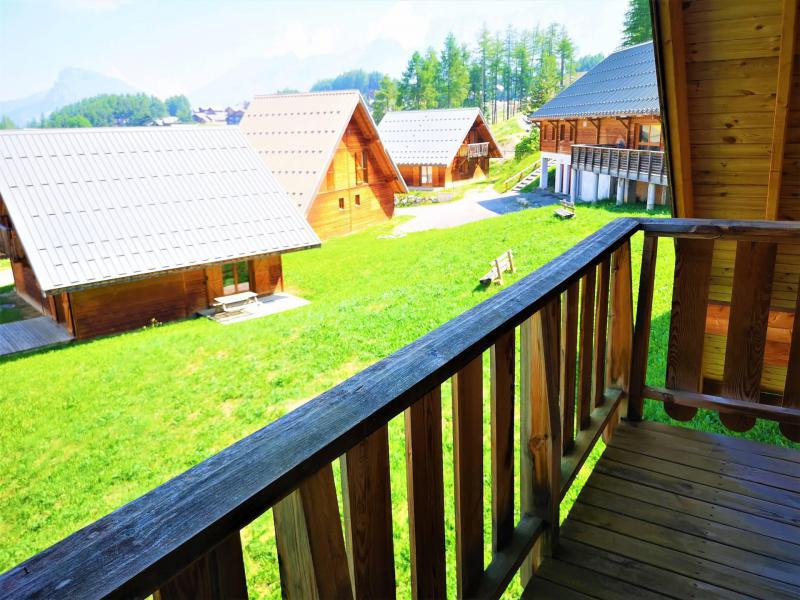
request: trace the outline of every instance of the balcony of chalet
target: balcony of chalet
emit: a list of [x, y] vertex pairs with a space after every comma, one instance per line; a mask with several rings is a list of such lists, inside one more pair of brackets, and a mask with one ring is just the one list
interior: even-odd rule
[[612, 145], [599, 145], [573, 144], [571, 148], [572, 167], [578, 170], [617, 177], [628, 180], [661, 185], [668, 185], [668, 176], [664, 152], [659, 150], [618, 148]]
[[[760, 394], [770, 303], [774, 248], [800, 244], [800, 223], [626, 218], [614, 221], [524, 279], [216, 455], [0, 576], [1, 598], [62, 597], [247, 598], [240, 530], [272, 507], [283, 596], [290, 598], [388, 598], [396, 596], [392, 519], [399, 514], [409, 525], [411, 587], [415, 598], [445, 598], [448, 577], [454, 577], [459, 598], [498, 598], [518, 576], [529, 598], [608, 598], [612, 597], [797, 598], [800, 593], [800, 451], [644, 420], [644, 398], [655, 400], [677, 421], [690, 420], [700, 408], [716, 412], [731, 431], [747, 431], [760, 419], [778, 423], [782, 436], [800, 441], [800, 329], [795, 322], [783, 394]], [[716, 359], [725, 366], [717, 395], [703, 388], [703, 342], [713, 246], [733, 242], [737, 253], [726, 351]], [[667, 382], [661, 387], [646, 386], [655, 268], [659, 248], [675, 247], [675, 271], [666, 366], [649, 379]], [[388, 421], [404, 418], [408, 503], [393, 507], [390, 491]], [[558, 512], [578, 473], [602, 436], [608, 444], [564, 523]], [[443, 462], [442, 420], [453, 418], [453, 467]], [[634, 287], [631, 241], [635, 234], [644, 238], [638, 277]], [[445, 532], [445, 503], [455, 506], [455, 532]], [[444, 468], [454, 468], [454, 494], [444, 492]], [[445, 547], [447, 535], [455, 535], [455, 562], [447, 563]], [[340, 512], [333, 467], [337, 461], [342, 478]], [[442, 406], [442, 386], [452, 387], [452, 405]], [[491, 462], [484, 473], [484, 444], [490, 445]], [[484, 508], [491, 507], [491, 524], [484, 530]], [[492, 434], [484, 436], [484, 414], [488, 413]], [[484, 364], [489, 368], [489, 382], [484, 391]], [[491, 481], [491, 494], [484, 494], [484, 479]]]

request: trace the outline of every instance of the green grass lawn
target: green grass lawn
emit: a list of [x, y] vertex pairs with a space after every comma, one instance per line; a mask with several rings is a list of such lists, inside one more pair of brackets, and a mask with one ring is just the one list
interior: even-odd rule
[[0, 258], [0, 271], [10, 269], [11, 267], [9, 259], [4, 258]]
[[[476, 285], [492, 258], [513, 247], [518, 272], [505, 278], [508, 286], [613, 219], [641, 211], [605, 205], [578, 207], [578, 217], [567, 222], [552, 218], [552, 208], [532, 209], [448, 230], [422, 232], [398, 239], [376, 239], [395, 225], [382, 226], [357, 235], [325, 242], [322, 249], [287, 255], [283, 262], [289, 290], [311, 300], [311, 305], [278, 315], [225, 327], [201, 318], [0, 361], [3, 390], [0, 408], [0, 572], [192, 466], [502, 289]], [[262, 599], [281, 597], [270, 512], [242, 532], [251, 594]], [[400, 598], [409, 596], [409, 560], [402, 416], [390, 424], [395, 546]], [[663, 384], [673, 256], [671, 243], [665, 240], [659, 250], [649, 383]], [[449, 385], [443, 386], [446, 517], [448, 564], [454, 565], [452, 441]], [[745, 437], [785, 444], [773, 427], [761, 423]], [[702, 412], [690, 425], [721, 432], [717, 416]], [[484, 426], [485, 470], [489, 472], [488, 407]], [[641, 239], [634, 242], [634, 282], [638, 281]], [[667, 421], [659, 406], [647, 404], [646, 417]], [[486, 476], [486, 530], [489, 534], [489, 480]], [[450, 596], [456, 595], [454, 570], [447, 573]], [[508, 597], [518, 596], [519, 588], [512, 588]]]

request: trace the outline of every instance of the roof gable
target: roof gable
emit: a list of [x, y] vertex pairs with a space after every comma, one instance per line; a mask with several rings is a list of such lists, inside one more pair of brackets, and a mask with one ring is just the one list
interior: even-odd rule
[[632, 115], [660, 115], [660, 110], [653, 42], [646, 42], [613, 53], [533, 113], [531, 119], [538, 120], [578, 117], [627, 116]]
[[43, 292], [64, 291], [167, 271], [317, 246], [320, 240], [236, 127], [189, 127], [46, 130], [13, 130], [0, 133], [0, 193]]
[[479, 108], [415, 110], [387, 112], [378, 127], [381, 138], [396, 164], [448, 165], [452, 162], [472, 126], [478, 121], [486, 133], [486, 140], [490, 145], [490, 156], [499, 157], [501, 153]]
[[[249, 141], [275, 176], [285, 188], [290, 198], [303, 212], [307, 212], [319, 189], [347, 127], [359, 106], [367, 116], [371, 127], [377, 137], [377, 129], [358, 90], [328, 92], [266, 95], [256, 96], [249, 106], [240, 124]], [[387, 153], [386, 157], [402, 187], [402, 178]]]

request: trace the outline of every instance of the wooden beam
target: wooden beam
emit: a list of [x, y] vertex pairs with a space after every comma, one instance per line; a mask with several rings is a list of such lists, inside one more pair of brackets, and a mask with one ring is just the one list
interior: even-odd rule
[[[794, 315], [789, 355], [782, 403], [784, 407], [789, 408], [800, 409], [800, 285], [798, 289]], [[800, 442], [800, 426], [781, 423], [780, 428], [783, 435], [795, 442]]]
[[[630, 243], [626, 241], [611, 257], [610, 313], [609, 326], [608, 356], [605, 381], [606, 387], [615, 387], [623, 390], [625, 394], [622, 401], [627, 401], [627, 394], [629, 389], [631, 358], [633, 342], [633, 313], [631, 259]], [[604, 440], [608, 440], [611, 436], [622, 411], [621, 406], [612, 418], [604, 434]]]
[[643, 408], [641, 391], [646, 379], [647, 367], [649, 352], [650, 332], [655, 275], [657, 260], [657, 249], [658, 237], [650, 235], [645, 237], [640, 275], [640, 282], [633, 341], [633, 350], [631, 364], [629, 397], [628, 401], [627, 418], [633, 421], [641, 420], [643, 413]]
[[484, 569], [483, 492], [483, 436], [482, 432], [483, 418], [483, 368], [481, 355], [452, 377], [454, 480], [455, 500], [457, 597], [468, 598], [472, 588], [478, 584]]
[[412, 599], [446, 597], [445, 534], [442, 447], [442, 429], [441, 392], [438, 386], [410, 406], [405, 412], [406, 458], [410, 545]]
[[356, 599], [375, 598], [394, 598], [396, 587], [394, 562], [390, 480], [388, 428], [384, 426], [348, 451], [341, 459], [341, 475], [348, 562]]
[[784, 158], [795, 56], [796, 38], [796, 26], [798, 7], [798, 0], [783, 0], [782, 19], [782, 31], [779, 54], [775, 106], [770, 154], [770, 165], [767, 194], [765, 219], [770, 220], [778, 220], [778, 215]]
[[506, 334], [502, 335], [492, 347], [490, 355], [491, 367], [491, 421], [492, 549], [492, 553], [496, 554], [504, 549], [511, 541], [514, 529], [514, 406], [515, 380], [515, 330], [511, 329]]
[[664, 402], [665, 406], [669, 404], [674, 404], [680, 406], [716, 410], [723, 414], [739, 416], [743, 415], [752, 418], [762, 418], [789, 424], [795, 427], [800, 426], [800, 412], [797, 408], [776, 406], [755, 403], [705, 394], [654, 387], [646, 386], [643, 390], [644, 397]]
[[671, 187], [675, 201], [674, 212], [676, 217], [690, 217], [694, 215], [691, 155], [690, 143], [685, 45], [682, 9], [682, 3], [676, 0], [651, 0], [651, 10], [655, 24], [654, 35], [656, 58], [659, 67], [657, 71], [667, 146], [667, 157], [669, 161]]

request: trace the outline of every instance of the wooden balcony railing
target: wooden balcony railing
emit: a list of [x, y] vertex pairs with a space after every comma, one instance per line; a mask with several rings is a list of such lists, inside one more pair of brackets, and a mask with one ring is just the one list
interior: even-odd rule
[[607, 146], [591, 145], [576, 145], [571, 146], [572, 160], [572, 166], [577, 169], [631, 180], [635, 180], [663, 185], [668, 184], [664, 152], [647, 150], [625, 149]]
[[[740, 418], [761, 417], [782, 421], [789, 429], [800, 424], [795, 395], [782, 408], [682, 392], [698, 358], [691, 346], [703, 300], [692, 297], [690, 282], [707, 274], [694, 258], [693, 246], [722, 238], [757, 244], [800, 243], [800, 225], [625, 218], [614, 221], [522, 280], [269, 425], [0, 576], [0, 597], [142, 597], [155, 592], [157, 598], [241, 598], [247, 595], [239, 531], [272, 507], [282, 590], [287, 598], [395, 597], [395, 586], [387, 422], [404, 412], [405, 421], [411, 585], [414, 598], [444, 598], [446, 587], [441, 385], [451, 382], [455, 488], [456, 583], [459, 597], [499, 598], [517, 572], [526, 583], [544, 556], [552, 553], [558, 542], [560, 502], [603, 431], [610, 434], [625, 403], [628, 419], [641, 418], [643, 396], [661, 398], [672, 411], [710, 407]], [[644, 385], [657, 240], [660, 235], [680, 238], [667, 389], [657, 390]], [[484, 564], [482, 412], [488, 404], [491, 424], [491, 561]], [[641, 230], [645, 236], [636, 326], [633, 322], [630, 237]], [[332, 464], [340, 459], [344, 516], [339, 513]], [[520, 464], [520, 520], [515, 522], [514, 465]], [[488, 403], [483, 400], [483, 367], [486, 353], [491, 371]], [[515, 456], [515, 404], [520, 414], [520, 454]], [[673, 350], [684, 350], [688, 356], [673, 360]]]
[[468, 158], [478, 158], [488, 156], [489, 152], [489, 144], [488, 142], [481, 143], [473, 143], [462, 145], [462, 156], [466, 156]]

